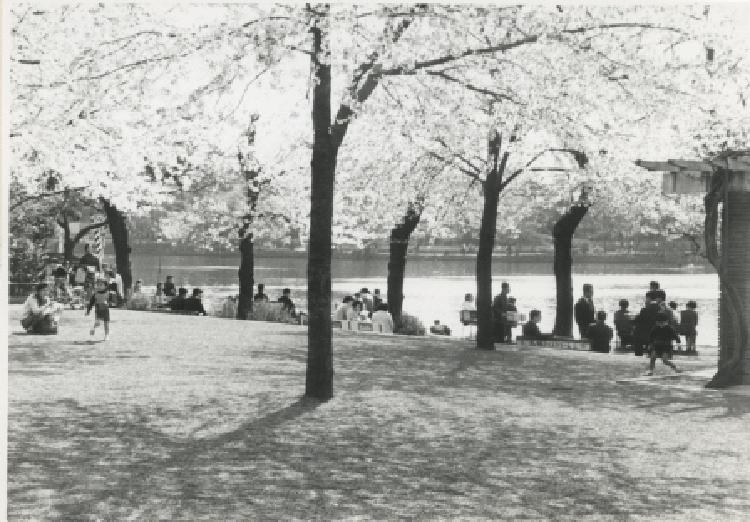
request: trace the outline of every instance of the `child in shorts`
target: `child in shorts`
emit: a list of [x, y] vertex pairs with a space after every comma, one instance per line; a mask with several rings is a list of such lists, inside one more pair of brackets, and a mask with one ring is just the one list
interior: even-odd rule
[[653, 375], [656, 359], [660, 358], [664, 364], [672, 368], [675, 372], [680, 373], [680, 370], [669, 360], [672, 350], [672, 340], [680, 344], [680, 339], [676, 332], [669, 324], [669, 314], [665, 312], [659, 312], [656, 317], [656, 322], [649, 334], [649, 341], [651, 346], [650, 357], [650, 365], [647, 375]]
[[109, 311], [110, 291], [106, 280], [100, 278], [96, 280], [96, 290], [91, 297], [87, 308], [86, 315], [88, 315], [93, 307], [95, 310], [95, 321], [90, 331], [90, 335], [94, 336], [96, 327], [99, 326], [100, 321], [103, 321], [105, 334], [104, 341], [109, 341], [109, 329], [110, 315]]

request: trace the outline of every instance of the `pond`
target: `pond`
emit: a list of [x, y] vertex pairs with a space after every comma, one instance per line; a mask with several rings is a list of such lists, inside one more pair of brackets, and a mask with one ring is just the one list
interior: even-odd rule
[[[667, 293], [668, 299], [678, 301], [680, 311], [688, 300], [695, 300], [698, 305], [699, 322], [697, 344], [716, 346], [718, 337], [718, 278], [705, 267], [674, 268], [642, 265], [606, 264], [581, 264], [574, 266], [573, 281], [575, 299], [579, 298], [584, 282], [594, 285], [594, 300], [597, 308], [607, 311], [609, 325], [620, 298], [629, 299], [632, 313], [639, 310], [650, 281], [658, 280]], [[458, 310], [465, 293], [476, 293], [474, 260], [410, 259], [406, 269], [404, 311], [420, 318], [427, 327], [436, 319], [450, 327], [456, 335], [461, 333]], [[237, 294], [238, 256], [157, 256], [133, 255], [133, 276], [143, 280], [145, 290], [152, 290], [160, 274], [162, 282], [167, 275], [173, 275], [177, 286], [204, 288], [206, 302], [215, 306], [222, 297]], [[541, 330], [551, 332], [555, 313], [555, 286], [551, 263], [503, 263], [495, 261], [493, 265], [493, 293], [499, 293], [502, 280], [511, 284], [511, 294], [517, 298], [519, 312], [527, 314], [534, 307], [542, 311]], [[290, 287], [295, 302], [302, 308], [306, 308], [306, 259], [297, 257], [256, 259], [255, 280], [266, 284], [266, 293], [274, 300], [281, 295], [281, 288]], [[364, 287], [386, 291], [387, 258], [377, 258], [369, 260], [334, 259], [332, 269], [332, 285], [334, 300], [339, 302], [344, 295], [353, 293]]]

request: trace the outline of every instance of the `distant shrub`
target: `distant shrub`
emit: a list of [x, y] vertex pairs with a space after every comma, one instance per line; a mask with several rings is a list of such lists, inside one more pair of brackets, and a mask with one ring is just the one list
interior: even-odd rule
[[397, 321], [396, 327], [393, 333], [404, 335], [424, 336], [426, 331], [424, 325], [417, 317], [404, 313], [402, 313], [399, 321]]

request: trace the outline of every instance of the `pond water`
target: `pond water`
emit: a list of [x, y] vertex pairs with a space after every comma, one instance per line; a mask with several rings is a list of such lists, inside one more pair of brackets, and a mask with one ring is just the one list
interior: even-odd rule
[[[609, 325], [620, 298], [629, 299], [631, 312], [639, 310], [650, 281], [658, 280], [667, 293], [668, 299], [678, 301], [680, 311], [688, 300], [695, 300], [698, 305], [699, 322], [697, 345], [716, 345], [718, 336], [718, 278], [704, 267], [670, 268], [640, 265], [605, 264], [580, 264], [574, 267], [573, 282], [575, 299], [579, 298], [584, 282], [594, 285], [594, 300], [597, 308], [607, 311]], [[404, 312], [418, 316], [427, 327], [436, 319], [449, 326], [456, 335], [461, 333], [458, 310], [465, 293], [476, 293], [474, 260], [408, 259], [406, 273], [404, 285]], [[173, 275], [177, 286], [204, 288], [206, 304], [215, 307], [223, 297], [237, 294], [237, 278], [238, 256], [153, 256], [133, 255], [133, 276], [143, 280], [145, 291], [152, 291], [160, 273], [162, 282], [168, 275]], [[495, 261], [493, 265], [493, 293], [499, 293], [501, 281], [509, 281], [512, 295], [516, 297], [519, 312], [527, 314], [532, 308], [542, 310], [541, 330], [551, 332], [555, 313], [555, 286], [551, 263], [503, 263]], [[281, 288], [290, 287], [293, 299], [300, 308], [306, 308], [306, 259], [297, 257], [256, 259], [255, 280], [266, 284], [266, 293], [274, 300], [281, 295]], [[351, 260], [334, 259], [332, 269], [333, 300], [339, 302], [344, 295], [353, 293], [364, 287], [386, 291], [387, 258]]]

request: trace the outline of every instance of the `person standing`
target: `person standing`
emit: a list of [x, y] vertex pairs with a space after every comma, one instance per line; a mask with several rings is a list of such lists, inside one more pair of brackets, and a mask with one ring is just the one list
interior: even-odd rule
[[660, 305], [655, 294], [659, 291], [648, 291], [644, 307], [640, 311], [634, 320], [635, 328], [633, 338], [634, 351], [636, 356], [642, 356], [646, 346], [649, 344], [649, 334], [655, 325], [657, 315], [660, 311]]
[[595, 308], [593, 302], [593, 286], [590, 284], [583, 284], [583, 295], [575, 305], [575, 320], [577, 324], [581, 338], [586, 338], [587, 331], [590, 325], [595, 322]]
[[369, 292], [368, 288], [365, 287], [360, 290], [360, 298], [363, 304], [365, 310], [370, 318], [374, 311], [372, 295]]
[[628, 299], [621, 299], [619, 302], [620, 309], [615, 312], [614, 319], [615, 329], [620, 340], [621, 348], [625, 349], [633, 343], [633, 331], [634, 327], [632, 318], [628, 310], [629, 304]]
[[505, 342], [507, 331], [507, 320], [505, 315], [508, 310], [508, 297], [510, 290], [509, 282], [501, 282], [501, 293], [496, 296], [493, 301], [493, 311], [494, 337], [496, 342]]
[[697, 332], [696, 327], [698, 323], [698, 315], [696, 311], [697, 305], [694, 300], [689, 300], [686, 305], [686, 308], [680, 312], [679, 332], [685, 336], [686, 346], [686, 353], [695, 353], [696, 349], [696, 338]]
[[166, 297], [176, 297], [176, 287], [173, 281], [173, 276], [168, 275], [162, 289], [163, 293]]

